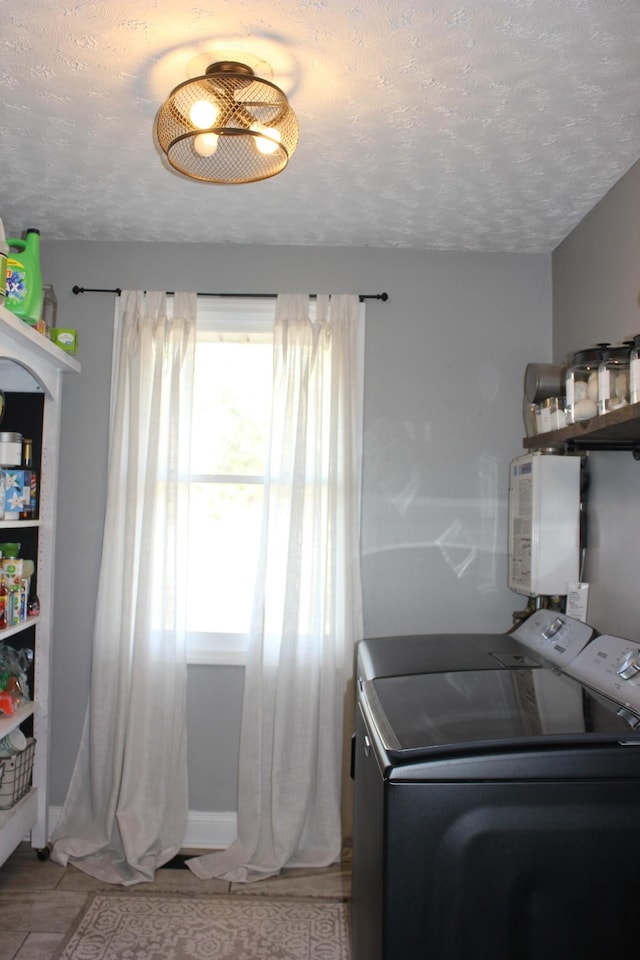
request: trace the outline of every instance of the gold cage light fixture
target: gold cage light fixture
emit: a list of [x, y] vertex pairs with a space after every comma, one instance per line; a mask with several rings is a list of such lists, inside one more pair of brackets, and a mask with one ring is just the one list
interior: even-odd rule
[[192, 179], [222, 184], [241, 184], [267, 179], [283, 171], [296, 148], [298, 140], [298, 124], [295, 114], [282, 90], [270, 81], [257, 76], [249, 64], [230, 59], [211, 62], [204, 74], [185, 81], [174, 88], [157, 113], [155, 128], [158, 143], [173, 168]]

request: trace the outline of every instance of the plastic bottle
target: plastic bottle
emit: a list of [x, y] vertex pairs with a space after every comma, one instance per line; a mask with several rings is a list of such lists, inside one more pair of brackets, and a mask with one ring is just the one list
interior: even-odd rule
[[36, 593], [34, 592], [31, 597], [28, 601], [27, 610], [27, 617], [37, 617], [40, 613], [40, 604], [39, 599]]
[[0, 218], [0, 304], [5, 305], [6, 282], [9, 247], [5, 237], [4, 225]]
[[9, 251], [6, 286], [6, 307], [31, 326], [37, 326], [42, 314], [43, 300], [43, 291], [40, 264], [40, 231], [34, 228], [26, 230], [25, 239], [8, 238]]

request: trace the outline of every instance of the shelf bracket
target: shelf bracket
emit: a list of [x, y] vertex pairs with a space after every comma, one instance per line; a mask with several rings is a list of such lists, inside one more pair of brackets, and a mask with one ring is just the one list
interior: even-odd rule
[[581, 440], [568, 440], [565, 445], [565, 453], [574, 453], [590, 451], [630, 451], [635, 461], [640, 461], [640, 440], [629, 441], [625, 440], [615, 441], [610, 442]]

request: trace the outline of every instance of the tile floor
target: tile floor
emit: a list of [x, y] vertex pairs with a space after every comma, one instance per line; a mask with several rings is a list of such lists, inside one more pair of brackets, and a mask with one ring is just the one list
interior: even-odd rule
[[[0, 960], [50, 960], [83, 906], [88, 893], [98, 889], [114, 889], [113, 886], [94, 879], [72, 866], [64, 868], [51, 861], [40, 861], [28, 843], [23, 843], [0, 868]], [[153, 883], [139, 884], [132, 888], [116, 888], [133, 896], [142, 891], [146, 893], [169, 891], [239, 895], [267, 895], [332, 896], [346, 898], [350, 897], [350, 871], [348, 855], [342, 863], [325, 869], [311, 870], [286, 870], [278, 877], [247, 885], [233, 884], [217, 879], [206, 881], [199, 880], [187, 869], [160, 869]]]

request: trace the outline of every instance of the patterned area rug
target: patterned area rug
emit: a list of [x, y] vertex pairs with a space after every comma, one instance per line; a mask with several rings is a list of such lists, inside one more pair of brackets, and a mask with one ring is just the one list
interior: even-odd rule
[[350, 960], [348, 904], [335, 900], [225, 896], [155, 895], [109, 893], [91, 894], [77, 924], [56, 955], [56, 960]]

